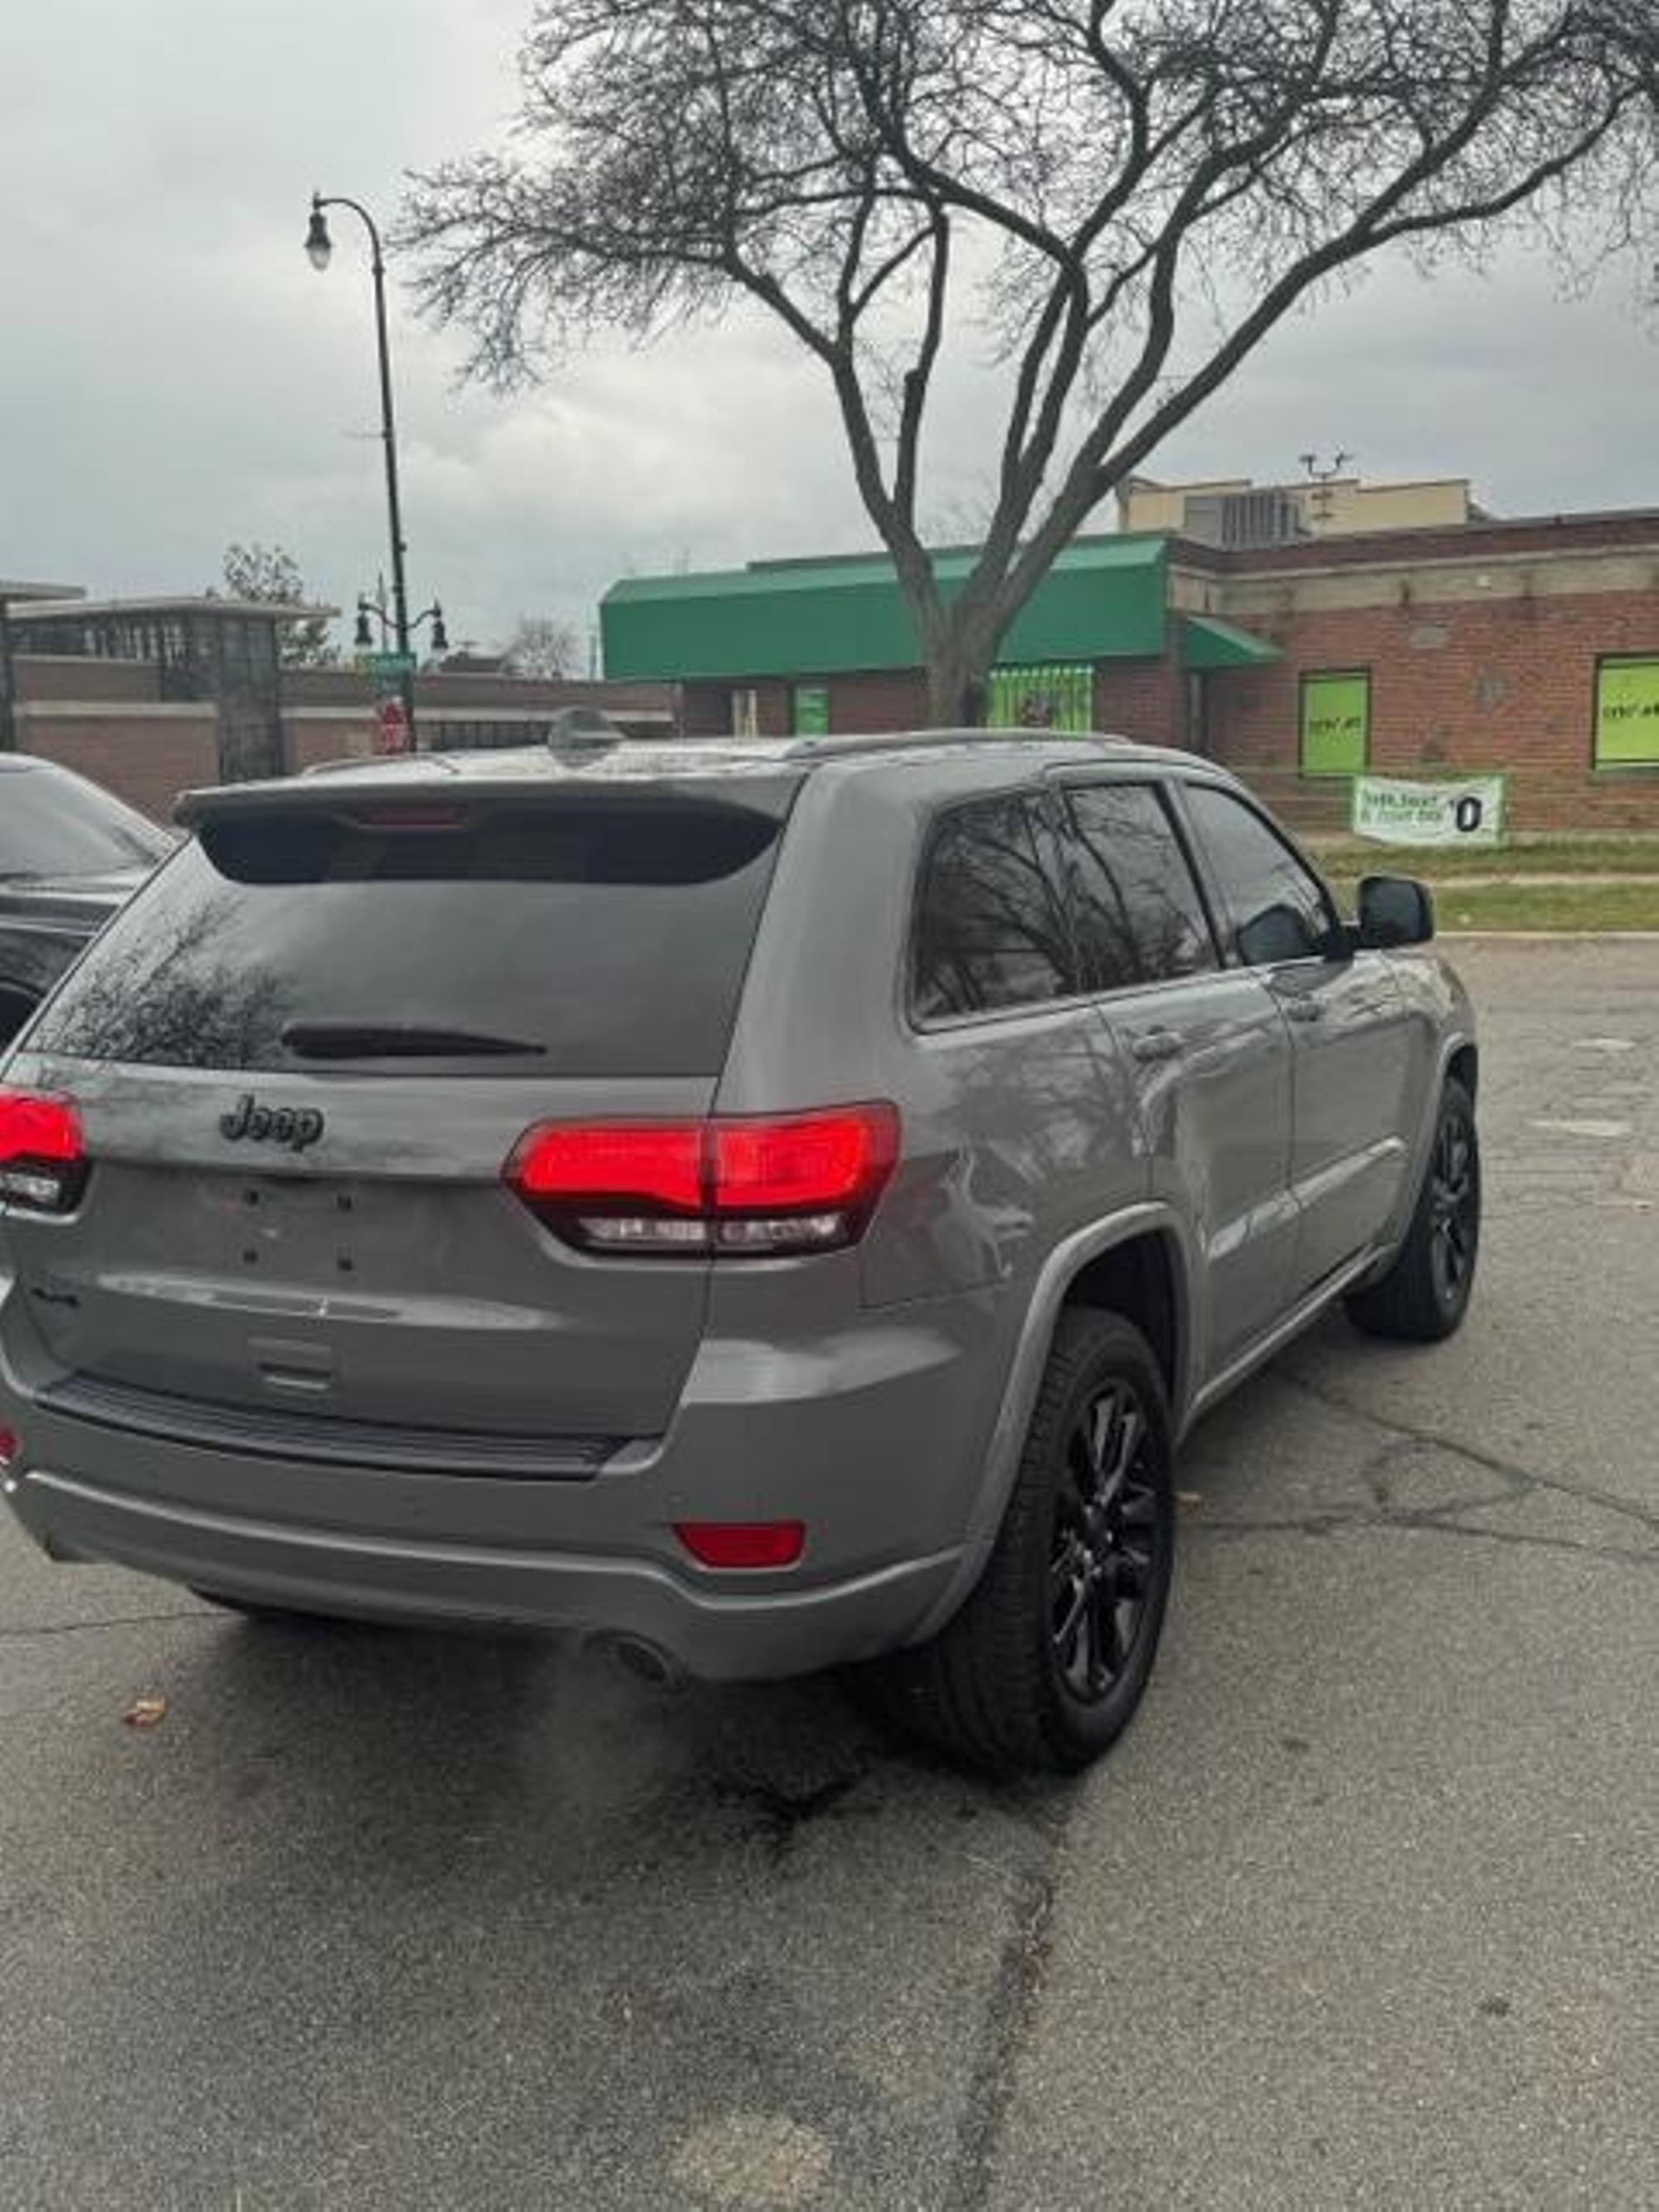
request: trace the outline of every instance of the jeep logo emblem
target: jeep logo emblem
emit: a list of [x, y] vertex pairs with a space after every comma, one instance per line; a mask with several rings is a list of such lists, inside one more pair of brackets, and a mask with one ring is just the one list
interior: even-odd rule
[[249, 1093], [243, 1096], [234, 1111], [220, 1115], [218, 1126], [223, 1136], [230, 1141], [272, 1142], [282, 1146], [298, 1154], [316, 1143], [325, 1133], [325, 1115], [317, 1109], [264, 1107]]

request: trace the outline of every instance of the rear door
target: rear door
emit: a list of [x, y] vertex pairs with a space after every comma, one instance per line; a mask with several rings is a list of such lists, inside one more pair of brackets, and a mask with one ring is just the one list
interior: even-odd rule
[[229, 1408], [287, 1412], [414, 1430], [533, 1437], [653, 1436], [666, 1428], [702, 1331], [707, 1263], [608, 1259], [569, 1248], [505, 1186], [502, 1171], [526, 1129], [545, 1121], [692, 1120], [708, 1112], [722, 1064], [789, 794], [778, 789], [756, 800], [605, 786], [534, 797], [454, 794], [305, 792], [213, 816], [98, 943], [42, 1016], [8, 1080], [68, 1094], [80, 1109], [93, 1168], [83, 1200], [69, 1218], [9, 1217], [4, 1224], [39, 1363], [82, 1382]]
[[1194, 781], [1182, 785], [1182, 797], [1238, 963], [1276, 997], [1294, 1036], [1294, 1136], [1291, 1182], [1300, 1214], [1292, 1289], [1304, 1295], [1374, 1242], [1390, 1215], [1405, 1172], [1413, 1058], [1406, 1006], [1388, 958], [1377, 952], [1351, 951], [1337, 933], [1337, 917], [1325, 888], [1278, 830], [1240, 794]]
[[1273, 1321], [1285, 1300], [1293, 1261], [1296, 1217], [1289, 1194], [1291, 1046], [1280, 1006], [1259, 977], [1225, 965], [1188, 856], [1158, 783], [1129, 779], [1067, 780], [1064, 786], [1074, 904], [1085, 975], [1131, 1068], [1151, 1148], [1154, 1192], [1188, 1220], [1200, 1250], [1202, 1279], [1195, 1286], [1200, 1383], [1228, 1364]]

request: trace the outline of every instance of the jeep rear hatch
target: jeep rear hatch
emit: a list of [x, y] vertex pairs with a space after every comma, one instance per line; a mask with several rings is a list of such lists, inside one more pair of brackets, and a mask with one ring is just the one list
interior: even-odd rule
[[82, 1129], [89, 1172], [61, 1207], [9, 1206], [3, 1235], [17, 1260], [27, 1321], [57, 1376], [210, 1408], [264, 1410], [274, 1449], [301, 1447], [325, 1423], [431, 1436], [635, 1437], [659, 1434], [670, 1419], [701, 1331], [708, 1261], [690, 1251], [665, 1263], [579, 1249], [509, 1187], [507, 1168], [531, 1128], [693, 1122], [712, 1106], [793, 781], [706, 789], [592, 784], [522, 789], [434, 780], [430, 786], [307, 785], [194, 801], [197, 835], [109, 929], [43, 1014], [4, 1081], [70, 1102]]

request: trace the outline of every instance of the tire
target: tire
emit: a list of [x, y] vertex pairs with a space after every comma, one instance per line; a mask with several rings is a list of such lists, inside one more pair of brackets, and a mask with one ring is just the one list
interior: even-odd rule
[[1444, 1341], [1462, 1324], [1472, 1292], [1479, 1252], [1481, 1202], [1480, 1150], [1473, 1098], [1455, 1077], [1446, 1081], [1424, 1177], [1407, 1235], [1386, 1275], [1347, 1298], [1349, 1316], [1365, 1334], [1392, 1340], [1422, 1342]]
[[946, 1753], [990, 1772], [1080, 1771], [1109, 1748], [1134, 1714], [1153, 1663], [1169, 1594], [1174, 1557], [1173, 1435], [1164, 1379], [1145, 1337], [1122, 1317], [1078, 1308], [1061, 1316], [1002, 1524], [980, 1583], [936, 1639], [875, 1662], [866, 1679], [884, 1717]]

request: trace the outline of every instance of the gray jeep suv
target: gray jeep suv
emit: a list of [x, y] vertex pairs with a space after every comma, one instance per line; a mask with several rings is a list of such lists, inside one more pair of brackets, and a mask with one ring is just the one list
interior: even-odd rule
[[122, 1561], [247, 1610], [575, 1628], [662, 1674], [774, 1677], [848, 1662], [911, 1724], [985, 1765], [1075, 1767], [1104, 1749], [1133, 1711], [1152, 1664], [1170, 1580], [1176, 1442], [1239, 1378], [1340, 1297], [1364, 1328], [1431, 1340], [1457, 1326], [1469, 1294], [1479, 1224], [1474, 1025], [1461, 988], [1434, 959], [1397, 955], [1433, 927], [1418, 886], [1376, 878], [1345, 923], [1312, 868], [1235, 781], [1199, 760], [1109, 740], [983, 732], [421, 758], [187, 797], [178, 811], [193, 835], [94, 944], [19, 1039], [0, 1079], [0, 1474], [21, 1522], [54, 1558]]

